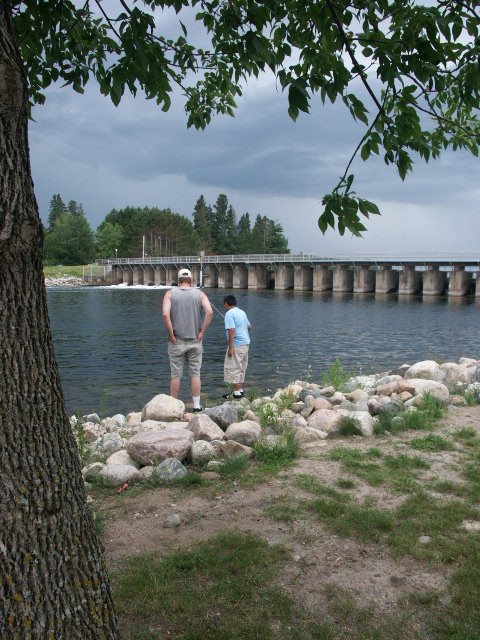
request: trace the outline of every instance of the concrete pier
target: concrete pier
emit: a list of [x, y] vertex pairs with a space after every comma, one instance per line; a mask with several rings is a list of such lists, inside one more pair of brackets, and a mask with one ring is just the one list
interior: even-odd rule
[[313, 270], [312, 287], [313, 291], [320, 292], [331, 291], [333, 287], [333, 271], [325, 266], [314, 265]]
[[347, 265], [338, 265], [334, 267], [333, 275], [333, 279], [332, 292], [353, 292], [353, 271], [350, 270]]
[[248, 274], [248, 288], [255, 289], [265, 289], [268, 287], [269, 279], [269, 274], [267, 270], [266, 266], [260, 265], [249, 265]]
[[143, 285], [144, 283], [144, 272], [143, 268], [139, 266], [135, 266], [133, 270], [133, 285]]
[[216, 265], [208, 265], [204, 267], [204, 287], [210, 287], [214, 288], [218, 286], [218, 271]]
[[470, 291], [472, 279], [472, 272], [466, 272], [464, 267], [460, 266], [455, 266], [452, 271], [449, 278], [448, 295], [454, 297], [466, 296]]
[[282, 290], [288, 290], [294, 288], [294, 269], [292, 265], [279, 264], [277, 268], [275, 276], [275, 289]]
[[154, 282], [155, 286], [158, 286], [165, 285], [166, 281], [166, 271], [164, 267], [160, 266], [155, 266], [154, 269]]
[[440, 271], [438, 267], [429, 267], [427, 271], [423, 272], [423, 296], [437, 296], [445, 294], [446, 282], [446, 272]]
[[399, 276], [399, 272], [395, 270], [395, 271], [389, 266], [385, 266], [377, 271], [376, 275], [376, 279], [375, 292], [381, 294], [385, 294], [396, 293], [398, 289]]
[[115, 285], [122, 284], [123, 282], [123, 268], [118, 265], [113, 265], [112, 267], [111, 278], [111, 284]]
[[370, 293], [375, 291], [375, 272], [368, 267], [360, 266], [356, 266], [354, 272], [353, 289], [354, 293]]
[[414, 266], [405, 266], [399, 274], [399, 278], [398, 291], [399, 295], [414, 295], [419, 293], [422, 288], [422, 276], [420, 272], [416, 271]]
[[155, 285], [154, 284], [154, 270], [153, 266], [149, 265], [144, 267], [144, 285], [151, 286]]
[[295, 265], [294, 270], [294, 290], [299, 291], [311, 291], [313, 286], [313, 271], [311, 267], [307, 266]]
[[220, 265], [218, 269], [218, 288], [224, 288], [229, 289], [233, 288], [233, 270], [231, 265]]
[[246, 266], [238, 264], [233, 265], [233, 278], [232, 289], [244, 289], [248, 288], [248, 270]]

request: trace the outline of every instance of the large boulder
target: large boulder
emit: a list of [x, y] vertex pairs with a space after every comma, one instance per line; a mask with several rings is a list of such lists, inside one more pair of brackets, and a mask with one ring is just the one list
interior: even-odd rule
[[169, 422], [182, 420], [185, 410], [185, 406], [183, 402], [170, 396], [163, 394], [159, 394], [150, 400], [142, 409], [142, 422], [148, 420], [153, 420]]
[[450, 390], [453, 390], [459, 383], [466, 384], [476, 381], [476, 366], [461, 365], [454, 363], [445, 363], [439, 366], [445, 374], [445, 378], [443, 382]]
[[[449, 397], [449, 392], [447, 387], [443, 384], [432, 380], [409, 378], [408, 382], [413, 388], [416, 395], [428, 393], [434, 397], [442, 401], [447, 401]], [[411, 403], [410, 399], [408, 402]]]
[[373, 429], [376, 419], [372, 417], [368, 411], [351, 411], [339, 410], [338, 412], [345, 419], [353, 419], [359, 430], [362, 436], [369, 436], [373, 435]]
[[225, 403], [215, 407], [205, 409], [204, 413], [212, 419], [221, 429], [225, 430], [229, 425], [238, 421], [238, 410], [237, 405], [233, 405], [229, 403]]
[[193, 434], [188, 429], [167, 429], [157, 432], [141, 432], [132, 437], [127, 444], [127, 450], [130, 456], [142, 465], [157, 465], [164, 460], [168, 458], [176, 458], [181, 461], [185, 459], [189, 453], [194, 440]]
[[442, 383], [445, 378], [446, 374], [435, 361], [429, 360], [425, 360], [416, 363], [407, 370], [404, 377], [406, 380], [415, 379], [424, 379], [431, 380]]
[[339, 411], [321, 409], [314, 412], [309, 416], [307, 421], [309, 427], [320, 431], [324, 431], [328, 433], [337, 431], [341, 422], [342, 417]]
[[188, 426], [189, 430], [193, 433], [195, 440], [201, 440], [209, 442], [213, 440], [223, 440], [224, 436], [224, 432], [208, 415], [202, 414], [198, 414], [193, 417]]
[[92, 443], [105, 433], [106, 433], [106, 428], [99, 424], [90, 421], [83, 423], [82, 428], [84, 441], [88, 443]]
[[113, 487], [116, 486], [121, 485], [127, 482], [132, 482], [140, 480], [140, 477], [138, 473], [138, 469], [134, 466], [123, 464], [114, 464], [110, 465], [107, 465], [100, 471], [99, 476], [107, 486]]
[[244, 445], [249, 446], [261, 438], [261, 427], [255, 422], [251, 420], [247, 420], [245, 421], [231, 424], [227, 429], [225, 433], [225, 440], [233, 440]]

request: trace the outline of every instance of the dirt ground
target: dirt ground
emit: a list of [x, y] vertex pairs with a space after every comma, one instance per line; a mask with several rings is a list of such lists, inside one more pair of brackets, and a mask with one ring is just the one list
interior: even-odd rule
[[[433, 567], [405, 557], [395, 560], [385, 544], [364, 544], [353, 538], [345, 538], [332, 534], [314, 515], [288, 522], [275, 520], [266, 513], [267, 508], [284, 500], [294, 502], [312, 498], [312, 494], [302, 490], [294, 480], [297, 474], [308, 474], [335, 488], [337, 480], [352, 478], [355, 482], [353, 493], [361, 502], [368, 495], [373, 505], [393, 510], [407, 496], [370, 485], [340, 469], [339, 463], [325, 459], [325, 453], [337, 446], [349, 446], [364, 450], [374, 446], [386, 454], [412, 452], [408, 445], [408, 440], [427, 434], [410, 430], [402, 435], [368, 439], [357, 437], [322, 441], [305, 449], [294, 466], [263, 483], [247, 489], [241, 487], [231, 478], [217, 478], [208, 482], [208, 491], [170, 487], [147, 490], [135, 495], [110, 496], [100, 499], [100, 509], [106, 516], [104, 539], [108, 565], [112, 568], [118, 567], [124, 557], [152, 551], [165, 555], [176, 549], [186, 549], [210, 539], [222, 530], [234, 529], [256, 533], [272, 545], [280, 543], [290, 551], [290, 557], [279, 574], [280, 585], [299, 603], [308, 610], [323, 608], [326, 585], [332, 585], [351, 594], [360, 608], [374, 604], [377, 615], [394, 614], [400, 601], [413, 592], [426, 591], [444, 594], [449, 580], [449, 569]], [[425, 452], [417, 452], [432, 465], [420, 474], [419, 479], [426, 482], [433, 479], [461, 481], [457, 463], [462, 451]], [[446, 436], [463, 427], [477, 427], [480, 423], [480, 406], [450, 409], [436, 429], [435, 434]], [[175, 514], [180, 518], [179, 526], [168, 526], [168, 519]]]

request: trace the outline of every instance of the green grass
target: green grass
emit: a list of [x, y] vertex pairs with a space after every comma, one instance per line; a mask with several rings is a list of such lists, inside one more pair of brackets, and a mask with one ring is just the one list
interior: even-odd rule
[[473, 427], [467, 427], [460, 429], [453, 434], [455, 439], [459, 441], [464, 445], [468, 447], [475, 448], [479, 448], [480, 444], [479, 431]]
[[347, 417], [342, 420], [339, 430], [339, 435], [346, 437], [357, 435], [361, 435], [361, 429], [358, 422], [355, 418]]
[[44, 265], [44, 277], [58, 278], [65, 275], [79, 277], [83, 277], [83, 265], [67, 265], [63, 266], [59, 265]]
[[386, 432], [393, 433], [397, 433], [409, 430], [428, 430], [432, 429], [444, 414], [445, 408], [443, 403], [426, 392], [421, 403], [414, 412], [404, 409], [400, 409], [396, 412], [388, 412], [384, 411], [379, 414], [379, 419], [374, 428], [375, 435], [382, 435]]
[[424, 450], [433, 452], [448, 451], [453, 450], [454, 448], [451, 442], [440, 436], [434, 434], [430, 434], [423, 438], [416, 438], [412, 439], [409, 443], [412, 448], [420, 450]]
[[288, 430], [272, 445], [266, 440], [261, 440], [254, 443], [253, 448], [255, 458], [273, 471], [289, 465], [297, 458], [300, 452], [301, 448], [295, 437], [293, 430]]
[[114, 594], [123, 640], [172, 638], [188, 640], [230, 640], [235, 638], [249, 640], [273, 640], [272, 622], [283, 628], [292, 616], [292, 601], [278, 588], [271, 584], [281, 562], [286, 560], [286, 551], [278, 546], [269, 547], [267, 543], [254, 535], [235, 532], [224, 532], [208, 543], [199, 545], [193, 550], [174, 553], [163, 559], [154, 555], [136, 556], [128, 560], [122, 569], [113, 574]]
[[343, 366], [338, 356], [330, 366], [327, 372], [324, 372], [321, 377], [321, 384], [323, 387], [332, 386], [337, 390], [341, 388], [352, 376], [352, 374], [346, 371]]

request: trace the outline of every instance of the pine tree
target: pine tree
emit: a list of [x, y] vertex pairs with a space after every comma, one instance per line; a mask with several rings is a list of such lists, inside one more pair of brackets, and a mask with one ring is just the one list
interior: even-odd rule
[[195, 205], [193, 215], [193, 224], [199, 239], [199, 249], [205, 251], [211, 251], [212, 247], [212, 243], [211, 222], [209, 209], [203, 195], [201, 195]]
[[228, 211], [228, 197], [224, 194], [220, 194], [213, 208], [212, 222], [211, 231], [212, 229], [213, 249], [215, 252], [220, 254], [225, 253], [225, 242]]
[[250, 216], [248, 212], [241, 216], [237, 226], [237, 249], [239, 253], [248, 253], [251, 243], [251, 237]]
[[64, 203], [60, 194], [54, 194], [50, 202], [48, 220], [48, 226], [47, 228], [49, 232], [53, 231], [56, 223], [61, 214], [66, 213], [67, 209]]

